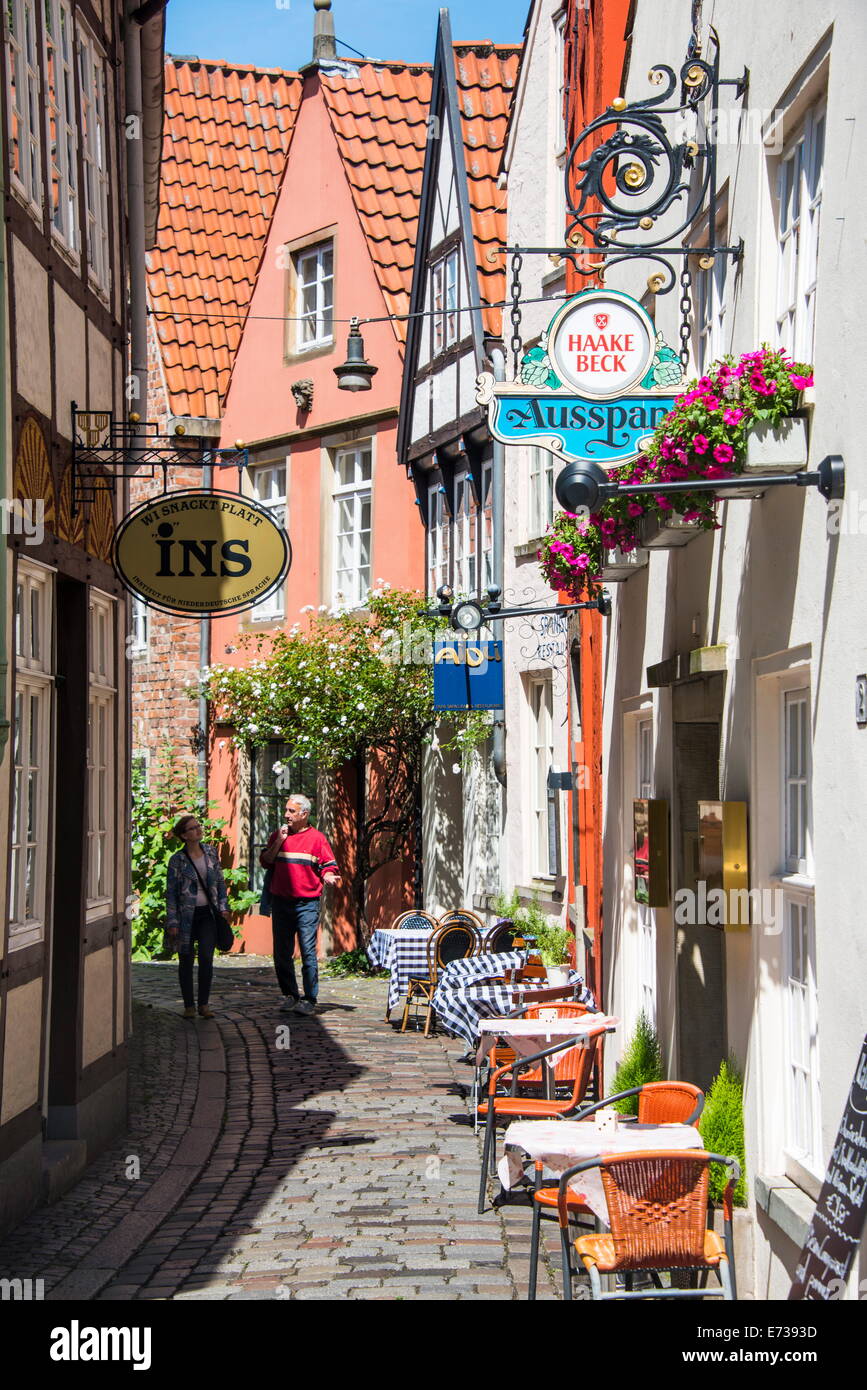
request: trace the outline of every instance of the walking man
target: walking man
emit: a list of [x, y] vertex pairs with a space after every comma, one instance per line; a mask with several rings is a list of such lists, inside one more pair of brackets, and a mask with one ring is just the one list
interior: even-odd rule
[[[275, 972], [284, 998], [282, 1009], [314, 1014], [318, 991], [317, 939], [321, 895], [323, 883], [338, 884], [341, 877], [332, 849], [324, 835], [309, 824], [311, 802], [304, 795], [291, 795], [286, 806], [286, 821], [270, 838], [260, 857], [260, 864], [273, 870], [270, 888]], [[303, 997], [299, 999], [293, 960], [296, 940], [301, 944]]]

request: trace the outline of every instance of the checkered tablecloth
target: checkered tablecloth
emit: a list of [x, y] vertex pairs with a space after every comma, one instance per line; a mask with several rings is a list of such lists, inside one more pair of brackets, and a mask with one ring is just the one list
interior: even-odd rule
[[[503, 1017], [519, 1006], [524, 988], [531, 989], [539, 985], [540, 981], [528, 981], [525, 986], [484, 983], [463, 985], [450, 989], [442, 980], [435, 994], [433, 1002], [439, 1024], [450, 1034], [464, 1039], [470, 1048], [476, 1047], [480, 1019]], [[595, 1008], [593, 997], [578, 974], [570, 971], [570, 983], [575, 989], [576, 1002], [586, 1003]]]
[[443, 972], [440, 983], [441, 987], [448, 989], [454, 989], [471, 984], [494, 980], [504, 974], [506, 970], [518, 968], [524, 964], [525, 952], [520, 949], [507, 952], [493, 954], [484, 952], [476, 956], [450, 962]]
[[[367, 945], [368, 957], [373, 965], [390, 973], [387, 1009], [389, 1013], [407, 993], [410, 977], [427, 977], [427, 946], [431, 934], [430, 930], [407, 929], [398, 931], [388, 930], [376, 930]], [[519, 951], [496, 956], [484, 955], [453, 963], [446, 970], [458, 965], [469, 966], [478, 961], [483, 962], [482, 973], [502, 973], [502, 969], [491, 969], [487, 962], [515, 957], [519, 965], [524, 957]], [[483, 932], [483, 939], [496, 929], [495, 924]]]

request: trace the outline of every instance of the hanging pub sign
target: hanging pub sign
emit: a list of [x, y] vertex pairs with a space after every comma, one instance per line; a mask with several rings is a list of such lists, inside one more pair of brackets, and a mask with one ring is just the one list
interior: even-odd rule
[[643, 306], [627, 294], [611, 290], [588, 290], [569, 299], [558, 309], [540, 343], [524, 355], [516, 383], [497, 382], [489, 372], [477, 378], [477, 403], [487, 407], [492, 436], [509, 445], [528, 444], [538, 446], [569, 462], [593, 463], [609, 471], [634, 459], [672, 406], [684, 378], [678, 354], [665, 343]]
[[237, 493], [206, 491], [185, 491], [162, 494], [133, 510], [115, 532], [113, 556], [115, 570], [127, 589], [150, 606], [175, 615], [206, 617], [240, 612], [261, 602], [283, 582], [291, 564], [291, 548], [287, 535], [268, 511]]
[[502, 709], [504, 705], [504, 686], [502, 652], [503, 646], [501, 641], [447, 637], [436, 639], [434, 646], [434, 709], [442, 711], [460, 709]]

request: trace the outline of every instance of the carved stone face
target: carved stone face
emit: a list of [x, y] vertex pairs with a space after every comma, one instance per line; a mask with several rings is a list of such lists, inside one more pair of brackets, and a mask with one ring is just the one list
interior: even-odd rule
[[314, 383], [309, 379], [303, 379], [292, 384], [291, 389], [296, 406], [302, 413], [309, 413], [313, 406]]

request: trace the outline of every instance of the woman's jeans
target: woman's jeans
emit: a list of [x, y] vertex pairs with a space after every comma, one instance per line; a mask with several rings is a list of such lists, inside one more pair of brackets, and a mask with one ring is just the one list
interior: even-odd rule
[[299, 998], [293, 959], [296, 939], [299, 943], [302, 960], [302, 980], [305, 999], [315, 1005], [318, 993], [317, 938], [321, 898], [287, 898], [276, 894], [271, 897], [274, 965], [280, 988], [284, 995]]
[[212, 911], [209, 907], [196, 907], [190, 934], [190, 950], [179, 952], [179, 976], [184, 1005], [188, 1009], [195, 1006], [193, 975], [194, 947], [198, 944], [198, 1004], [201, 1009], [208, 1004], [213, 972], [213, 959], [216, 942], [216, 929]]

